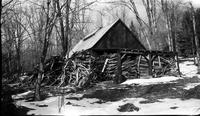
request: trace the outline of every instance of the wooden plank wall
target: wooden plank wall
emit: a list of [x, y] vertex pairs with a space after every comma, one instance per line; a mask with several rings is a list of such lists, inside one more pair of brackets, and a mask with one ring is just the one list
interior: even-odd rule
[[[108, 76], [114, 79], [116, 78], [118, 84], [120, 82], [118, 82], [123, 74], [126, 78], [156, 78], [162, 76], [166, 74], [170, 74], [170, 71], [177, 71], [179, 72], [176, 66], [175, 54], [171, 52], [142, 51], [134, 50], [110, 50], [110, 52], [107, 51], [103, 53], [97, 54], [94, 56], [89, 52], [86, 54], [78, 55], [80, 56], [75, 58], [80, 59], [76, 61], [82, 62], [88, 65], [89, 68], [96, 68], [97, 71], [98, 69], [98, 73], [104, 73]], [[95, 65], [91, 66], [89, 66], [90, 65], [94, 64], [95, 62]]]

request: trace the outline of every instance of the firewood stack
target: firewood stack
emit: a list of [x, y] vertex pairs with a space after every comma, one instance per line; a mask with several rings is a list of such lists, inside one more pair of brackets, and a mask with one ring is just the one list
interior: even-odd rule
[[122, 75], [123, 75], [128, 78], [130, 79], [131, 78], [137, 78], [138, 74], [137, 67], [137, 58], [136, 57], [132, 58], [134, 57], [130, 57], [128, 56], [124, 61], [123, 63], [122, 61]]
[[[117, 54], [108, 54], [106, 55], [102, 55], [96, 59], [96, 65], [98, 68], [99, 72], [105, 73], [105, 76], [106, 74], [108, 78], [109, 76], [109, 79], [112, 79], [116, 77], [116, 73], [117, 65]], [[137, 72], [136, 67], [137, 63], [136, 61], [136, 57], [134, 58], [132, 58], [128, 56], [123, 56], [121, 57], [122, 61], [122, 75], [123, 75], [128, 78], [136, 78], [137, 76]], [[108, 60], [107, 62], [106, 64], [106, 60]], [[103, 71], [104, 66], [105, 68]]]
[[[104, 54], [102, 55], [94, 56], [88, 52], [82, 52], [78, 53], [69, 59], [64, 59], [60, 57], [56, 56], [57, 57], [53, 57], [46, 61], [45, 66], [44, 77], [42, 81], [42, 86], [48, 85], [49, 86], [56, 86], [61, 87], [69, 86], [69, 85], [74, 87], [83, 88], [90, 85], [91, 83], [95, 83], [104, 81], [113, 80], [118, 76], [116, 76], [117, 66], [117, 53]], [[137, 55], [133, 55], [123, 54], [121, 55], [122, 69], [122, 75], [129, 79], [137, 78], [142, 77], [148, 76], [148, 63], [144, 57], [141, 57]], [[167, 75], [174, 74], [176, 75], [175, 64], [174, 60], [171, 58], [164, 57], [160, 57], [160, 61], [159, 63], [157, 58], [153, 63], [152, 70], [154, 77], [158, 77], [167, 74]], [[30, 77], [30, 78], [27, 82], [31, 84], [32, 83], [37, 79], [37, 70], [36, 70], [33, 76]]]

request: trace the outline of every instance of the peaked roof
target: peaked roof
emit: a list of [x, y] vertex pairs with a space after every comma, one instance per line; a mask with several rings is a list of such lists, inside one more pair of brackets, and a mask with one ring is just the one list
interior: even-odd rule
[[[111, 24], [104, 27], [99, 28], [94, 31], [86, 36], [77, 43], [74, 47], [69, 53], [69, 57], [70, 57], [76, 52], [78, 52], [90, 49], [96, 45], [98, 41], [100, 41], [101, 38], [116, 24], [120, 22], [122, 22], [122, 23], [125, 27], [129, 29], [120, 19], [119, 19], [115, 21]], [[141, 43], [142, 48], [146, 49], [144, 45], [142, 44], [140, 40], [136, 38], [137, 42], [138, 40], [140, 44]]]
[[69, 53], [69, 57], [70, 57], [76, 52], [90, 49], [91, 48], [98, 42], [109, 29], [121, 19], [119, 19], [117, 20], [111, 24], [107, 26], [96, 29], [95, 31], [89, 34], [78, 42], [75, 46]]

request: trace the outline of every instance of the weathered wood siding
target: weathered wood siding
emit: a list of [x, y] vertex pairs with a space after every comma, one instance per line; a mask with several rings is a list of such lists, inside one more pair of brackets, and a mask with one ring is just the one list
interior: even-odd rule
[[134, 36], [131, 32], [120, 19], [118, 24], [117, 22], [104, 36], [103, 36], [101, 40], [97, 42], [93, 48], [94, 49], [120, 49], [124, 48], [126, 49], [130, 49], [145, 50], [144, 46], [142, 45], [135, 35]]

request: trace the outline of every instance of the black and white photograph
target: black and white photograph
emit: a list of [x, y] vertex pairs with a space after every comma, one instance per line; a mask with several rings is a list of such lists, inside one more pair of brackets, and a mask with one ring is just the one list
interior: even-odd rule
[[1, 116], [28, 115], [53, 115], [58, 116], [103, 115], [200, 115], [200, 0], [1, 0], [1, 64]]

